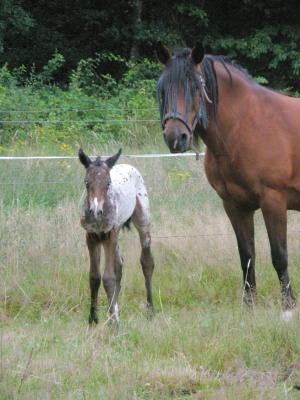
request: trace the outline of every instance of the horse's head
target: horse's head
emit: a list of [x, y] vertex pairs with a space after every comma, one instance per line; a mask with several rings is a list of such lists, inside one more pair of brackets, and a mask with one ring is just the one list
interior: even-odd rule
[[157, 84], [157, 89], [164, 139], [169, 148], [172, 153], [183, 152], [193, 148], [193, 134], [198, 123], [206, 128], [207, 124], [204, 97], [209, 101], [206, 94], [200, 66], [204, 56], [204, 51], [202, 45], [197, 45], [192, 49], [182, 49], [177, 51], [173, 57], [168, 48], [159, 42], [156, 48], [157, 56], [161, 63], [165, 64], [165, 68]]
[[87, 190], [86, 207], [85, 214], [90, 218], [101, 219], [105, 211], [105, 207], [107, 200], [108, 193], [111, 183], [110, 170], [115, 164], [121, 153], [121, 149], [114, 155], [103, 161], [98, 156], [94, 162], [86, 155], [82, 149], [80, 149], [78, 154], [81, 162], [86, 169], [86, 173], [84, 181]]

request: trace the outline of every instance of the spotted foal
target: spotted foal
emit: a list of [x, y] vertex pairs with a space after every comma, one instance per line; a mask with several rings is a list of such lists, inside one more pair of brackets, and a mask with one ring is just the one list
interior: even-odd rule
[[147, 311], [150, 316], [154, 314], [152, 295], [152, 278], [154, 263], [150, 248], [151, 243], [149, 202], [146, 187], [141, 174], [132, 166], [125, 164], [114, 165], [121, 154], [121, 150], [104, 161], [99, 157], [93, 162], [80, 148], [78, 155], [81, 162], [87, 170], [84, 180], [87, 191], [87, 195], [83, 205], [81, 217], [81, 225], [86, 231], [86, 238], [90, 259], [90, 273], [89, 277], [91, 294], [91, 304], [89, 318], [89, 324], [98, 323], [97, 306], [98, 291], [101, 283], [100, 264], [101, 246], [103, 246], [105, 257], [105, 267], [102, 279], [109, 303], [109, 316], [113, 326], [116, 330], [119, 324], [118, 301], [121, 286], [122, 268], [123, 261], [118, 242], [119, 231], [124, 225], [128, 227], [131, 220], [139, 233], [141, 248], [140, 260], [144, 276], [147, 295]]

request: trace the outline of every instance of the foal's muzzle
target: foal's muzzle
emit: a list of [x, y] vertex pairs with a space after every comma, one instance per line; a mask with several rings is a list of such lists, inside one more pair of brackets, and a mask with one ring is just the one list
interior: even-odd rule
[[94, 217], [96, 219], [102, 217], [103, 213], [103, 210], [102, 209], [98, 210], [96, 210], [91, 208], [90, 207], [89, 212], [90, 217]]

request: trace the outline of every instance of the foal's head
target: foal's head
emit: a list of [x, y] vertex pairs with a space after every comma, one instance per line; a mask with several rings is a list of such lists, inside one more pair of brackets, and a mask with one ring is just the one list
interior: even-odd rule
[[93, 161], [86, 155], [82, 149], [80, 149], [78, 154], [81, 162], [86, 169], [86, 174], [84, 180], [85, 185], [87, 190], [87, 199], [86, 201], [87, 211], [91, 217], [97, 219], [101, 218], [104, 212], [105, 205], [107, 201], [107, 196], [111, 182], [110, 170], [115, 164], [119, 157], [121, 153], [121, 149], [113, 156], [110, 157], [103, 162], [100, 157], [97, 157], [95, 161]]

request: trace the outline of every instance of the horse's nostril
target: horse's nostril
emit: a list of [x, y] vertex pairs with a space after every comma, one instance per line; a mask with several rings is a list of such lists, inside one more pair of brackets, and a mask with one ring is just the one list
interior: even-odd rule
[[89, 209], [89, 214], [92, 216], [94, 213], [92, 209]]
[[102, 216], [103, 215], [103, 211], [102, 210], [98, 210], [97, 214], [98, 216]]
[[182, 142], [186, 142], [188, 138], [187, 134], [186, 133], [182, 133], [184, 134], [181, 134], [181, 140]]

